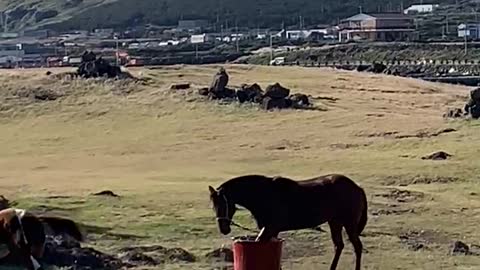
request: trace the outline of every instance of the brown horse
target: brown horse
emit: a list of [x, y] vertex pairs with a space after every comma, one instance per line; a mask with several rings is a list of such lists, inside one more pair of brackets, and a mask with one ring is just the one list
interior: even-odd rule
[[366, 226], [367, 220], [367, 200], [364, 190], [344, 175], [327, 175], [304, 181], [295, 181], [280, 177], [272, 178], [259, 175], [249, 175], [232, 179], [222, 184], [217, 190], [209, 186], [210, 198], [213, 203], [220, 232], [226, 235], [231, 232], [232, 219], [236, 211], [236, 205], [240, 205], [251, 212], [261, 232], [256, 240], [265, 241], [278, 236], [279, 232], [314, 228], [328, 221], [332, 238], [335, 248], [335, 255], [330, 268], [332, 270], [336, 269], [344, 246], [342, 234], [343, 227], [354, 247], [356, 258], [355, 270], [360, 270], [363, 246], [359, 236]]
[[41, 266], [38, 261], [43, 256], [46, 237], [44, 224], [48, 226], [56, 234], [67, 234], [79, 241], [82, 241], [83, 237], [76, 224], [72, 221], [67, 219], [52, 217], [38, 217], [25, 211], [20, 209], [10, 208], [0, 211], [0, 245], [6, 245], [7, 249], [0, 256], [0, 264], [21, 265], [25, 267], [29, 270], [40, 270]]

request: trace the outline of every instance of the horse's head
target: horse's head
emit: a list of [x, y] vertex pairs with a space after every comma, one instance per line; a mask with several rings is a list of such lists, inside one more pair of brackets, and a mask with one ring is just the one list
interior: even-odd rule
[[5, 210], [0, 211], [0, 242], [4, 242], [8, 247], [10, 252], [15, 254], [18, 258], [22, 259], [22, 262], [27, 268], [33, 270], [38, 268], [33, 265], [31, 258], [31, 253], [30, 246], [28, 242], [23, 228], [21, 219], [25, 213], [25, 211], [10, 208]]
[[230, 225], [231, 225], [233, 217], [236, 211], [235, 203], [227, 198], [226, 194], [221, 189], [217, 190], [210, 186], [209, 188], [210, 194], [210, 198], [213, 204], [213, 208], [215, 212], [217, 221], [219, 228], [220, 232], [225, 235], [228, 235], [231, 231]]

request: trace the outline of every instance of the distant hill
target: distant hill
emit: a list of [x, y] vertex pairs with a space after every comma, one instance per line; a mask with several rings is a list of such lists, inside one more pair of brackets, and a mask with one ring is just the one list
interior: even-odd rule
[[[34, 28], [47, 27], [64, 30], [71, 29], [92, 29], [102, 27], [121, 27], [145, 24], [168, 25], [175, 25], [179, 19], [206, 19], [218, 25], [234, 26], [235, 22], [240, 26], [259, 27], [279, 27], [284, 23], [288, 25], [300, 25], [301, 19], [304, 25], [312, 25], [320, 23], [333, 23], [340, 19], [357, 13], [361, 6], [364, 12], [371, 12], [400, 10], [417, 1], [413, 0], [273, 0], [41, 0], [0, 0], [0, 10], [5, 11], [9, 14], [8, 25], [10, 29]], [[459, 0], [437, 0], [441, 3], [454, 3], [458, 1], [463, 4], [471, 1]]]

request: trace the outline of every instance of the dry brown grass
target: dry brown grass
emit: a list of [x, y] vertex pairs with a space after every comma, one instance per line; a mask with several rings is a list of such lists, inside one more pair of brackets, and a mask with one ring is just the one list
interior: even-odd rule
[[[220, 183], [230, 177], [249, 173], [280, 174], [299, 179], [332, 172], [347, 174], [364, 186], [369, 194], [371, 213], [364, 240], [367, 251], [364, 269], [474, 269], [480, 262], [477, 256], [457, 257], [448, 255], [448, 245], [459, 239], [475, 245], [480, 236], [476, 228], [480, 189], [476, 183], [480, 169], [477, 161], [480, 124], [468, 121], [446, 121], [441, 117], [447, 106], [460, 106], [467, 95], [467, 88], [380, 75], [319, 69], [275, 67], [228, 66], [232, 85], [257, 82], [264, 86], [277, 81], [295, 91], [314, 95], [316, 105], [326, 111], [288, 111], [263, 112], [252, 106], [226, 105], [203, 101], [189, 94], [167, 90], [171, 83], [189, 82], [196, 86], [208, 85], [217, 67], [177, 66], [154, 70], [132, 69], [133, 74], [150, 80], [143, 83], [103, 81], [57, 81], [47, 78], [44, 70], [2, 71], [0, 75], [1, 92], [0, 145], [0, 179], [3, 193], [18, 200], [24, 206], [73, 216], [83, 223], [111, 228], [111, 235], [92, 235], [92, 244], [105, 248], [141, 242], [187, 247], [199, 254], [230, 241], [218, 235], [208, 202], [207, 185]], [[287, 234], [285, 269], [325, 269], [330, 261], [332, 248], [328, 235], [309, 232]], [[18, 89], [29, 90], [37, 87], [50, 89], [63, 93], [63, 97], [54, 101], [42, 102], [14, 96]], [[426, 242], [427, 248], [412, 252], [398, 235], [421, 232], [419, 238], [411, 241]], [[454, 155], [451, 160], [438, 162], [421, 160], [421, 156], [441, 149]], [[102, 189], [110, 189], [125, 196], [121, 200], [93, 198], [87, 195]], [[391, 188], [420, 192], [424, 195], [401, 200]], [[352, 262], [351, 248], [348, 244], [340, 269], [348, 269]], [[456, 132], [427, 137], [421, 137], [446, 128], [456, 128]], [[126, 233], [147, 238], [117, 238], [116, 233]], [[192, 268], [211, 269], [207, 263], [198, 263]], [[240, 220], [248, 223], [248, 217], [242, 213]], [[168, 270], [186, 266], [170, 265]], [[50, 197], [59, 195], [71, 196], [67, 198]]]

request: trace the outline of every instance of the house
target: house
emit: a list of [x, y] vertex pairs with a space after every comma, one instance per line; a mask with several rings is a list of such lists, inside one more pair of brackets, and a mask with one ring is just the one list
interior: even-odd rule
[[312, 29], [308, 30], [287, 30], [285, 35], [286, 39], [291, 40], [302, 40], [313, 39], [317, 40], [323, 38], [323, 36], [327, 34], [327, 29]]
[[407, 41], [413, 39], [415, 30], [413, 26], [414, 25], [413, 20], [410, 16], [399, 13], [367, 14], [361, 13], [356, 15], [343, 20], [342, 20], [338, 26], [338, 34], [340, 42], [351, 41], [358, 41], [362, 40], [369, 41]]
[[40, 30], [27, 30], [23, 32], [23, 36], [25, 37], [29, 37], [41, 39], [44, 39], [58, 35], [57, 34], [55, 31], [47, 29], [42, 29]]
[[200, 34], [198, 35], [191, 35], [190, 39], [190, 43], [195, 44], [201, 43], [205, 43], [209, 41], [210, 40], [210, 36], [206, 34]]
[[95, 37], [100, 38], [112, 38], [114, 35], [114, 29], [112, 28], [101, 28], [97, 29], [94, 29], [93, 33], [91, 34]]
[[467, 38], [475, 40], [480, 38], [480, 24], [476, 23], [465, 23], [467, 24], [462, 24], [458, 25], [457, 29], [458, 33], [458, 37], [463, 38]]
[[11, 68], [18, 64], [18, 63], [22, 62], [23, 58], [25, 55], [25, 51], [21, 50], [21, 48], [16, 45], [0, 45], [0, 67], [4, 67]]
[[417, 14], [430, 13], [432, 12], [437, 8], [440, 6], [437, 4], [415, 4], [404, 10], [404, 14]]
[[0, 39], [11, 39], [18, 38], [20, 36], [19, 33], [9, 32], [3, 32], [5, 33], [0, 33]]

